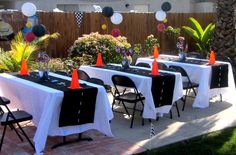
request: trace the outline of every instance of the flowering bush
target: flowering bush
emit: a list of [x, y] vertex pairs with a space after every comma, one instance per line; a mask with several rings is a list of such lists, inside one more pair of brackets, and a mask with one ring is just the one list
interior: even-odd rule
[[[100, 52], [102, 53], [104, 63], [112, 62], [114, 63], [118, 63], [122, 60], [122, 56], [117, 54], [115, 48], [117, 47], [129, 49], [132, 46], [127, 42], [127, 38], [125, 37], [120, 36], [115, 38], [111, 35], [102, 35], [98, 33], [91, 33], [88, 35], [83, 35], [83, 37], [79, 37], [70, 48], [69, 51], [69, 57], [73, 58], [74, 57], [83, 57], [83, 54], [90, 55], [93, 59], [92, 58], [90, 62], [86, 61], [87, 64], [95, 64], [97, 56], [97, 53]], [[81, 64], [84, 64], [82, 60]]]
[[132, 63], [132, 61], [133, 49], [131, 48], [126, 49], [125, 47], [120, 47], [116, 46], [115, 48], [116, 52], [122, 55], [123, 59], [127, 60], [128, 61], [130, 62], [128, 63]]
[[155, 35], [150, 34], [152, 35], [147, 36], [147, 37], [144, 41], [144, 48], [146, 52], [147, 55], [151, 55], [153, 51], [153, 47], [155, 46], [160, 47], [158, 39], [153, 36]]

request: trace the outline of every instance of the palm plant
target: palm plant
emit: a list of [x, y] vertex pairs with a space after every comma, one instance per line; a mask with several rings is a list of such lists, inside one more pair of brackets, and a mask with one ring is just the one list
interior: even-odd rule
[[211, 23], [207, 25], [207, 27], [203, 30], [202, 26], [200, 24], [197, 20], [192, 17], [189, 18], [192, 27], [184, 26], [182, 26], [183, 30], [196, 42], [195, 44], [197, 48], [201, 53], [202, 55], [206, 55], [207, 53], [210, 49], [211, 44], [213, 39], [213, 33], [215, 29], [215, 24]]
[[0, 50], [0, 70], [11, 72], [15, 72], [20, 70], [21, 63], [24, 58], [30, 66], [34, 63], [34, 57], [33, 53], [35, 53], [43, 47], [46, 48], [50, 39], [54, 39], [58, 38], [59, 34], [57, 33], [50, 34], [44, 35], [45, 36], [39, 38], [34, 41], [30, 42], [26, 42], [21, 32], [18, 32], [14, 39], [11, 43], [11, 50], [6, 52], [2, 50]]

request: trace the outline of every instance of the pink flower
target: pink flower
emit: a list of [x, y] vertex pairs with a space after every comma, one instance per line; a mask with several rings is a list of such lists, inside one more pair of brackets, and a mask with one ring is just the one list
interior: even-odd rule
[[159, 32], [163, 32], [165, 28], [165, 24], [163, 23], [161, 23], [157, 25], [157, 31]]

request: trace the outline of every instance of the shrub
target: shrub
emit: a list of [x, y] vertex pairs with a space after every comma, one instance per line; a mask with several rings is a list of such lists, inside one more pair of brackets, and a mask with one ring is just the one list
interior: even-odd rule
[[[83, 37], [79, 37], [70, 48], [69, 51], [69, 57], [73, 58], [75, 57], [79, 57], [81, 65], [84, 64], [95, 64], [98, 51], [102, 53], [104, 63], [108, 63], [111, 62], [116, 63], [120, 63], [122, 59], [122, 56], [116, 53], [115, 48], [115, 47], [130, 48], [131, 46], [127, 41], [127, 37], [118, 36], [120, 37], [114, 37], [111, 35], [102, 35], [98, 33], [91, 33], [87, 35], [83, 35]], [[85, 56], [86, 54], [86, 58], [82, 56], [84, 55]], [[88, 59], [90, 57], [93, 59]], [[84, 61], [85, 58], [86, 60]]]

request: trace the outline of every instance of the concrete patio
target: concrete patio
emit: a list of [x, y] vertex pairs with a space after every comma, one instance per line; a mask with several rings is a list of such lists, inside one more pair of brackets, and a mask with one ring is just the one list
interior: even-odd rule
[[[133, 129], [129, 129], [130, 121], [128, 117], [119, 113], [114, 113], [114, 118], [111, 122], [111, 126], [114, 137], [108, 137], [94, 130], [85, 133], [84, 135], [93, 138], [93, 141], [84, 141], [57, 148], [52, 150], [51, 147], [55, 144], [62, 141], [62, 137], [48, 137], [45, 154], [65, 155], [68, 154], [85, 155], [123, 155], [140, 153], [148, 149], [155, 148], [179, 141], [214, 131], [223, 129], [229, 127], [236, 126], [236, 116], [235, 118], [236, 105], [231, 103], [223, 102], [219, 102], [219, 98], [217, 97], [211, 100], [209, 108], [202, 109], [192, 108], [191, 106], [193, 101], [189, 98], [186, 106], [185, 111], [181, 111], [179, 119], [177, 116], [175, 107], [172, 108], [173, 114], [173, 119], [170, 119], [168, 114], [156, 121], [152, 121], [155, 127], [155, 131], [156, 135], [150, 139], [150, 123], [147, 119], [144, 126], [141, 125], [141, 118], [138, 112], [135, 118]], [[7, 130], [1, 154], [8, 155], [28, 155], [34, 153], [29, 144], [25, 140], [22, 144], [13, 131]], [[32, 126], [24, 128], [32, 140], [36, 128]], [[67, 137], [70, 138], [76, 138], [77, 135]], [[181, 102], [178, 107], [182, 107]]]

